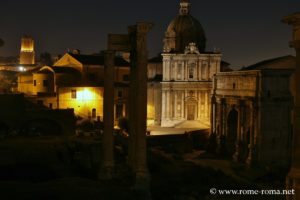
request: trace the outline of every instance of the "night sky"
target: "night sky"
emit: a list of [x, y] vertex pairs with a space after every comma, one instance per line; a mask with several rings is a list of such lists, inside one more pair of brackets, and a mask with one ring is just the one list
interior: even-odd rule
[[[69, 49], [80, 49], [83, 54], [95, 53], [106, 48], [107, 33], [126, 33], [128, 25], [134, 24], [138, 21], [145, 21], [154, 22], [155, 26], [149, 35], [149, 42], [150, 57], [162, 51], [162, 40], [168, 24], [178, 13], [179, 0], [154, 0], [150, 1], [134, 0], [94, 0], [76, 1], [62, 0], [40, 1], [28, 0], [24, 1], [6, 0], [1, 2], [0, 21], [0, 38], [4, 39], [6, 45], [0, 49], [0, 56], [18, 55], [20, 44], [20, 37], [24, 34], [32, 36], [36, 43], [36, 54], [47, 51], [54, 55], [64, 53]], [[253, 0], [249, 1], [233, 0], [217, 0], [211, 1], [191, 0], [192, 6], [191, 14], [200, 21], [205, 31], [208, 40], [207, 49], [219, 48], [223, 54], [223, 59], [233, 65], [238, 67], [251, 64], [266, 59], [295, 53], [289, 48], [288, 43], [291, 38], [291, 27], [281, 23], [282, 17], [300, 10], [300, 0]]]

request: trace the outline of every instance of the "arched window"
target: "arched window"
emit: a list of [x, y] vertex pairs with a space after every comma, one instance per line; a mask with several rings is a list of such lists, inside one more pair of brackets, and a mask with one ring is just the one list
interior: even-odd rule
[[189, 79], [193, 79], [194, 77], [194, 68], [190, 67], [189, 70]]

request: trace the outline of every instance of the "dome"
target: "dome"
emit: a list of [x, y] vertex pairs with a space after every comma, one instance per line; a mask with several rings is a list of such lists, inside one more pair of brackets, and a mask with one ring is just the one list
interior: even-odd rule
[[172, 20], [167, 29], [164, 40], [164, 52], [184, 52], [185, 48], [190, 43], [195, 43], [198, 48], [201, 52], [205, 51], [206, 41], [205, 33], [199, 21], [189, 14], [189, 8], [190, 4], [186, 0], [182, 0], [180, 6], [180, 15], [176, 16], [174, 20]]

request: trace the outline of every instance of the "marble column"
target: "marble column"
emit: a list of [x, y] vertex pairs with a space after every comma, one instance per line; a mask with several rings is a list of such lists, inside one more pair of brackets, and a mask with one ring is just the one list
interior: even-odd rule
[[283, 22], [293, 26], [293, 38], [290, 46], [296, 50], [296, 58], [295, 81], [295, 86], [296, 90], [295, 97], [294, 116], [293, 125], [293, 134], [292, 159], [291, 170], [287, 176], [286, 183], [287, 189], [295, 189], [295, 195], [287, 196], [288, 200], [300, 200], [300, 11], [284, 18]]
[[99, 178], [104, 179], [112, 179], [113, 168], [114, 166], [113, 145], [114, 117], [114, 63], [115, 51], [105, 51], [104, 58], [104, 73], [105, 77], [104, 82], [104, 95], [103, 104], [104, 112], [103, 110], [104, 131], [102, 141], [103, 155], [102, 168], [99, 175]]

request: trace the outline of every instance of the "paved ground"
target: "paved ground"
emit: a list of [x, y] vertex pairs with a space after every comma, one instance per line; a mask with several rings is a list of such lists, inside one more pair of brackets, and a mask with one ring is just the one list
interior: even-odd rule
[[151, 135], [172, 135], [183, 134], [186, 132], [200, 130], [204, 130], [209, 128], [209, 126], [208, 126], [203, 123], [199, 121], [186, 121], [182, 123], [173, 128], [164, 127], [156, 126], [150, 126], [146, 129], [149, 130]]

